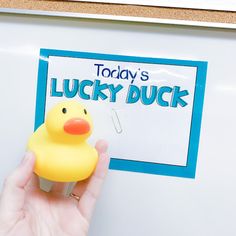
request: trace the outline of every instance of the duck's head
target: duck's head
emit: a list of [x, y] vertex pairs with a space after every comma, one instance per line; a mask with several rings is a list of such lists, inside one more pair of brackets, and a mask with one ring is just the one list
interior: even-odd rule
[[92, 131], [93, 126], [91, 117], [86, 108], [79, 103], [75, 101], [65, 101], [60, 103], [55, 106], [48, 112], [45, 123], [48, 132], [51, 138], [58, 141], [70, 143], [81, 142], [86, 140], [90, 135]]

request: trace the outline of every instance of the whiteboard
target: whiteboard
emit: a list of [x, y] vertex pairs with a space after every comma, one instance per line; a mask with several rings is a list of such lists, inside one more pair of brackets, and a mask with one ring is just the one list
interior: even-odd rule
[[[1, 68], [0, 72], [1, 104], [0, 140], [2, 151], [2, 165], [0, 173], [1, 185], [6, 175], [16, 166], [24, 152], [27, 141], [34, 128], [36, 103], [36, 97], [40, 49], [44, 48], [70, 51], [129, 56], [147, 58], [170, 58], [174, 60], [183, 60], [204, 61], [208, 63], [205, 95], [195, 178], [185, 178], [173, 176], [138, 173], [130, 171], [110, 170], [95, 212], [89, 235], [93, 236], [148, 235], [153, 236], [157, 235], [164, 236], [181, 235], [185, 236], [194, 235], [233, 235], [236, 231], [234, 220], [236, 216], [236, 193], [234, 189], [236, 174], [234, 170], [236, 154], [234, 136], [236, 130], [234, 104], [236, 97], [235, 63], [234, 56], [236, 52], [235, 30], [186, 27], [155, 24], [142, 24], [105, 21], [32, 17], [23, 16], [1, 15], [0, 28], [4, 33], [0, 39], [0, 56]], [[114, 144], [110, 143], [111, 149]]]
[[[169, 1], [165, 0], [91, 0], [88, 2], [94, 2], [115, 3], [125, 4], [144, 5], [154, 6], [169, 7], [185, 8], [202, 9], [215, 10], [230, 11], [236, 11], [236, 7], [235, 0], [207, 0], [209, 1], [201, 0], [173, 0]], [[70, 0], [73, 1], [86, 1], [87, 3], [87, 0]]]

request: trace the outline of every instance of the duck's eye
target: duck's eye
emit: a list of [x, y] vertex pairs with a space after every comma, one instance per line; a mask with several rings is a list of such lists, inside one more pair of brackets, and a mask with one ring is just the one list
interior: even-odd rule
[[62, 111], [62, 113], [65, 113], [63, 114], [67, 113], [67, 109], [65, 108], [63, 108]]
[[87, 110], [85, 108], [84, 110], [84, 114], [86, 115], [87, 114]]

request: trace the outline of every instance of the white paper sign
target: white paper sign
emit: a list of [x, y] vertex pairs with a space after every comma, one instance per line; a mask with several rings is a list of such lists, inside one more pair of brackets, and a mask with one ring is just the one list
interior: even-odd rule
[[[126, 4], [143, 5], [157, 6], [168, 7], [189, 8], [202, 9], [217, 10], [232, 11], [236, 11], [236, 5], [235, 0], [206, 0], [208, 1], [202, 0], [173, 0], [169, 1], [165, 0], [90, 0], [89, 2], [93, 2], [114, 3]], [[87, 0], [71, 0], [74, 1], [84, 1], [88, 2], [89, 1]]]
[[194, 178], [196, 165], [204, 91], [206, 75], [206, 62], [137, 57], [93, 53], [62, 51], [42, 49], [40, 58], [36, 115], [36, 128], [44, 122], [46, 111], [58, 102], [67, 99], [74, 99], [86, 105], [94, 118], [94, 131], [91, 141], [101, 138], [109, 139], [111, 144], [110, 153], [112, 157], [111, 168], [125, 170]]

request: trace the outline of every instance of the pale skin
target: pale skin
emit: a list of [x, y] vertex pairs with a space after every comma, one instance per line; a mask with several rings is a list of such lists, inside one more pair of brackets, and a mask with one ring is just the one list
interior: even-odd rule
[[72, 192], [80, 197], [79, 201], [74, 198], [63, 195], [65, 184], [59, 183], [55, 183], [49, 193], [42, 191], [39, 187], [39, 179], [33, 172], [35, 161], [35, 157], [33, 153], [27, 153], [21, 163], [13, 173], [6, 179], [0, 199], [0, 235], [5, 236], [86, 236], [88, 232], [90, 222], [94, 208], [97, 199], [103, 182], [106, 175], [109, 163], [109, 158], [107, 152], [107, 144], [103, 141], [97, 141], [96, 148], [99, 154], [99, 160], [96, 169], [91, 177], [87, 180], [76, 183]]

